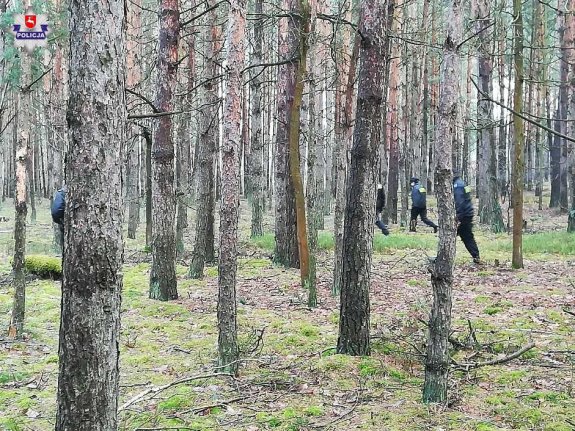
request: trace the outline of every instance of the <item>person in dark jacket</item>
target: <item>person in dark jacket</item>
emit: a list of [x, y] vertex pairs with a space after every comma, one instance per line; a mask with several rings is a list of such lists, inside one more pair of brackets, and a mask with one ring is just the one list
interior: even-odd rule
[[57, 191], [54, 197], [51, 209], [51, 213], [53, 222], [59, 225], [60, 231], [63, 237], [64, 231], [64, 220], [65, 202], [65, 198], [67, 191], [65, 184], [62, 188]]
[[412, 177], [410, 181], [412, 189], [411, 194], [412, 202], [410, 226], [410, 231], [415, 232], [417, 224], [417, 218], [420, 217], [423, 223], [433, 228], [436, 234], [438, 230], [438, 226], [427, 218], [426, 199], [426, 189], [421, 184], [418, 178]]
[[454, 170], [453, 177], [453, 187], [456, 212], [457, 228], [457, 234], [461, 239], [473, 259], [474, 263], [481, 263], [479, 250], [473, 234], [473, 224], [474, 210], [471, 195], [471, 188], [465, 185], [458, 172]]
[[375, 223], [385, 236], [389, 235], [389, 231], [387, 226], [383, 222], [381, 219], [381, 214], [385, 206], [385, 195], [382, 184], [378, 184], [377, 192], [376, 207], [376, 221]]

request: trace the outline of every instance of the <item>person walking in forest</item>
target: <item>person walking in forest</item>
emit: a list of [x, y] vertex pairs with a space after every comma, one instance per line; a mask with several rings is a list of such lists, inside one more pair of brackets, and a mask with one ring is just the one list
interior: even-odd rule
[[474, 210], [471, 198], [471, 188], [465, 185], [464, 181], [461, 179], [458, 171], [453, 171], [453, 177], [454, 197], [456, 210], [457, 234], [461, 239], [473, 259], [473, 263], [481, 264], [480, 255], [478, 247], [473, 234], [473, 224]]
[[434, 229], [434, 233], [437, 233], [438, 229], [437, 225], [427, 218], [426, 197], [426, 189], [421, 184], [417, 177], [411, 177], [410, 184], [412, 188], [411, 194], [412, 202], [410, 226], [410, 232], [416, 232], [417, 218], [420, 217], [423, 222]]
[[57, 191], [54, 197], [51, 209], [51, 213], [53, 222], [59, 225], [60, 231], [63, 239], [64, 231], [64, 221], [65, 201], [65, 197], [67, 192], [67, 188], [64, 184], [63, 187]]
[[376, 221], [375, 223], [385, 236], [389, 235], [389, 231], [387, 226], [383, 222], [381, 219], [381, 214], [385, 206], [385, 195], [382, 184], [378, 184], [377, 189], [376, 212]]

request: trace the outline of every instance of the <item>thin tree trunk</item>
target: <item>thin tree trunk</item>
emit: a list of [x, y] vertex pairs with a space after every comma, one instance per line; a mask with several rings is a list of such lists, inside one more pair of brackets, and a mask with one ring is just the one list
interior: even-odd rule
[[[557, 24], [557, 28], [559, 43], [561, 47], [560, 80], [557, 110], [555, 116], [555, 123], [554, 128], [556, 132], [562, 133], [562, 126], [566, 118], [567, 94], [567, 80], [568, 64], [566, 64], [564, 35], [565, 31], [564, 14], [562, 10], [562, 2], [558, 1], [558, 5]], [[561, 207], [562, 199], [562, 171], [561, 167], [562, 155], [562, 140], [559, 136], [555, 135], [550, 148], [551, 168], [551, 194], [549, 207], [553, 208], [557, 208]]]
[[236, 285], [238, 229], [240, 182], [241, 110], [242, 77], [241, 72], [244, 66], [245, 50], [244, 52], [246, 0], [231, 0], [229, 10], [227, 40], [228, 53], [226, 70], [227, 78], [227, 85], [223, 116], [223, 132], [224, 140], [222, 150], [222, 192], [220, 206], [220, 232], [218, 278], [219, 293], [218, 302], [218, 341], [219, 363], [223, 370], [236, 375], [238, 371], [239, 350], [237, 336]]
[[[251, 146], [248, 161], [252, 197], [251, 198], [252, 215], [251, 222], [251, 237], [263, 236], [264, 193], [264, 181], [265, 183], [263, 163], [268, 160], [264, 156], [265, 146], [265, 142], [262, 124], [263, 119], [261, 105], [262, 93], [261, 70], [253, 68], [250, 82], [251, 88]], [[252, 56], [252, 64], [258, 64], [262, 63], [263, 39], [263, 19], [261, 15], [263, 12], [263, 0], [255, 0], [255, 13], [258, 18], [254, 23], [254, 42]]]
[[431, 277], [434, 298], [429, 323], [429, 335], [425, 365], [425, 379], [423, 391], [423, 401], [427, 403], [431, 402], [442, 403], [447, 401], [447, 386], [450, 361], [448, 343], [451, 321], [453, 271], [454, 267], [456, 230], [454, 218], [455, 210], [453, 196], [452, 173], [452, 144], [456, 131], [459, 91], [461, 76], [461, 67], [458, 50], [462, 32], [462, 24], [461, 5], [459, 0], [453, 0], [449, 5], [444, 21], [446, 26], [446, 37], [443, 47], [443, 59], [440, 75], [440, 96], [436, 130], [435, 151], [436, 158], [435, 179], [436, 194], [438, 199], [439, 239], [437, 256], [434, 263], [430, 265]]
[[[296, 85], [297, 62], [291, 62], [279, 67], [278, 78], [278, 96], [275, 164], [275, 195], [276, 203], [275, 214], [275, 246], [274, 261], [286, 267], [299, 267], [300, 261], [298, 247], [296, 204], [293, 177], [290, 173], [289, 146], [289, 126]], [[297, 17], [291, 16], [286, 19], [280, 19], [279, 28], [279, 48], [280, 60], [286, 60], [292, 58], [297, 52], [299, 44]], [[299, 0], [282, 0], [282, 9], [291, 11], [295, 9], [294, 3]]]
[[[514, 159], [512, 180], [513, 206], [513, 245], [512, 266], [515, 268], [523, 268], [522, 240], [523, 218], [523, 204], [524, 154], [524, 140], [523, 119], [515, 114], [513, 121], [514, 127]], [[523, 111], [523, 25], [522, 4], [521, 0], [513, 0], [514, 32], [514, 61], [515, 71], [514, 94], [514, 111], [519, 113]]]
[[[507, 166], [507, 136], [506, 113], [505, 109], [501, 109], [500, 112], [499, 136], [498, 143], [498, 167], [499, 195], [502, 197], [506, 197], [508, 185]], [[499, 102], [503, 105], [505, 105], [505, 71], [504, 56], [499, 54], [498, 58], [499, 64], [498, 63]], [[505, 31], [501, 31], [501, 38], [499, 42], [499, 52], [504, 52], [505, 47], [506, 33]]]
[[[139, 181], [139, 154], [140, 138], [137, 126], [133, 125], [132, 127], [130, 141], [127, 158], [127, 170], [126, 174], [127, 186], [128, 214], [128, 228], [127, 235], [129, 239], [136, 239], [136, 233], [140, 220], [140, 197], [138, 189]], [[127, 39], [126, 44], [127, 58], [126, 65], [127, 69], [126, 84], [127, 88], [133, 90], [139, 85], [141, 78], [141, 66], [140, 45], [142, 21], [141, 20], [141, 0], [133, 0], [127, 3]]]
[[59, 354], [58, 394], [55, 431], [109, 431], [118, 429], [119, 359], [123, 245], [122, 230], [123, 207], [121, 186], [126, 114], [124, 91], [125, 57], [125, 0], [87, 2], [72, 0], [70, 4], [70, 95], [67, 114], [70, 139], [66, 168], [68, 187], [66, 198], [65, 235], [66, 239], [63, 275]]
[[370, 354], [370, 304], [369, 295], [373, 234], [373, 215], [375, 207], [375, 191], [373, 187], [376, 177], [378, 158], [379, 140], [382, 118], [382, 100], [384, 88], [384, 68], [388, 65], [387, 60], [389, 39], [386, 35], [386, 21], [393, 16], [393, 2], [377, 0], [365, 0], [360, 3], [360, 21], [359, 28], [362, 35], [358, 88], [356, 123], [354, 131], [351, 162], [346, 194], [346, 209], [345, 213], [342, 282], [340, 301], [340, 316], [337, 352], [357, 356]]
[[[175, 265], [176, 252], [175, 231], [174, 155], [174, 144], [172, 138], [172, 116], [165, 116], [158, 119], [155, 129], [152, 151], [153, 167], [152, 196], [152, 264], [150, 274], [149, 298], [165, 301], [178, 298]], [[179, 34], [179, 19], [178, 0], [161, 0], [159, 14], [161, 18], [159, 35], [158, 76], [155, 105], [160, 111], [169, 112], [173, 109], [173, 94], [176, 86]]]
[[152, 145], [152, 138], [150, 130], [146, 127], [142, 127], [142, 132], [146, 144], [145, 151], [145, 165], [146, 173], [145, 177], [146, 193], [145, 197], [146, 205], [146, 248], [151, 250], [152, 238]]
[[[204, 38], [207, 42], [206, 62], [205, 82], [202, 93], [202, 101], [205, 105], [200, 114], [200, 124], [201, 129], [200, 140], [197, 156], [197, 200], [196, 221], [194, 242], [190, 264], [189, 273], [190, 277], [195, 278], [203, 277], [204, 264], [214, 262], [214, 239], [215, 185], [214, 172], [217, 155], [217, 147], [219, 132], [219, 108], [218, 85], [216, 78], [218, 73], [221, 44], [221, 28], [217, 21], [217, 10], [215, 9], [209, 13], [208, 18], [210, 24], [205, 27], [206, 31]], [[208, 0], [205, 6], [209, 8], [214, 6], [215, 0]]]
[[332, 288], [332, 293], [334, 296], [340, 293], [342, 282], [343, 271], [344, 228], [344, 214], [346, 203], [346, 177], [347, 155], [351, 134], [353, 130], [352, 117], [352, 112], [354, 101], [354, 86], [361, 41], [360, 37], [356, 35], [351, 57], [349, 61], [349, 67], [345, 89], [342, 99], [343, 110], [339, 112], [340, 119], [336, 123], [338, 137], [336, 145], [336, 150], [334, 155], [336, 167], [336, 198], [334, 220], [334, 237], [335, 249], [334, 278]]
[[8, 333], [11, 338], [21, 337], [23, 335], [25, 312], [26, 282], [25, 281], [24, 264], [26, 249], [27, 188], [27, 175], [30, 145], [30, 130], [29, 117], [31, 109], [31, 90], [27, 87], [31, 81], [31, 55], [27, 52], [20, 52], [22, 72], [20, 83], [21, 90], [17, 107], [19, 114], [17, 126], [16, 156], [15, 160], [16, 170], [15, 220], [14, 235], [14, 255], [12, 264], [14, 279], [14, 298], [11, 319]]

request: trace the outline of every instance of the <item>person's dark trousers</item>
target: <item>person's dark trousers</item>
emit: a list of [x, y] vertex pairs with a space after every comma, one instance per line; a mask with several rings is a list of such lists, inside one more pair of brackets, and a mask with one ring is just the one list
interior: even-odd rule
[[387, 227], [378, 216], [376, 221], [375, 223], [380, 230], [382, 230], [382, 233], [387, 236], [388, 234], [389, 236], [389, 231]]
[[470, 254], [474, 259], [479, 258], [479, 250], [472, 231], [473, 225], [473, 217], [465, 217], [460, 220], [460, 223], [457, 229], [457, 235], [460, 236], [466, 248]]
[[427, 218], [427, 212], [426, 208], [411, 207], [411, 219], [412, 221], [417, 220], [418, 217], [421, 217], [422, 222], [428, 226], [433, 228], [436, 229], [437, 225]]

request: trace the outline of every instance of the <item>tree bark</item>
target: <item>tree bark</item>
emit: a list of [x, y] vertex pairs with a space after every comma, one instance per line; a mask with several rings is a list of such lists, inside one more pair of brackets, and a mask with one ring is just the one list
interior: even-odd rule
[[219, 292], [218, 303], [218, 324], [219, 334], [218, 339], [219, 365], [227, 372], [237, 374], [239, 353], [237, 335], [236, 286], [239, 197], [239, 188], [241, 132], [241, 115], [242, 71], [245, 57], [244, 40], [246, 35], [245, 28], [246, 0], [231, 0], [230, 5], [227, 38], [228, 55], [226, 72], [227, 76], [227, 86], [223, 117], [223, 136], [225, 137], [222, 149], [222, 190], [220, 210], [220, 233], [218, 279]]
[[459, 91], [459, 85], [461, 78], [461, 66], [458, 49], [462, 34], [462, 20], [460, 0], [453, 0], [449, 5], [444, 20], [446, 27], [446, 38], [443, 45], [443, 61], [441, 65], [439, 110], [437, 116], [435, 148], [436, 163], [435, 172], [435, 185], [438, 202], [439, 232], [438, 253], [434, 263], [430, 265], [431, 277], [434, 298], [429, 323], [429, 335], [425, 365], [425, 379], [423, 391], [423, 401], [427, 403], [431, 402], [442, 403], [447, 400], [447, 388], [450, 358], [448, 348], [448, 340], [451, 322], [452, 290], [456, 233], [451, 165], [452, 159], [452, 141], [456, 132]]
[[[253, 67], [250, 81], [251, 89], [251, 135], [250, 152], [248, 158], [249, 173], [251, 190], [252, 195], [251, 202], [252, 211], [251, 216], [251, 237], [257, 237], [263, 235], [264, 194], [264, 181], [265, 183], [263, 163], [265, 158], [267, 164], [267, 159], [264, 155], [265, 145], [262, 123], [263, 116], [261, 107], [262, 91], [262, 82], [261, 75], [263, 71]], [[255, 7], [254, 12], [258, 18], [254, 23], [254, 40], [252, 56], [252, 64], [261, 64], [263, 60], [262, 52], [263, 50], [263, 19], [261, 15], [263, 12], [263, 0], [255, 0]]]
[[125, 71], [125, 0], [87, 2], [80, 0], [71, 0], [70, 5], [70, 95], [67, 115], [70, 137], [66, 168], [67, 188], [65, 217], [65, 255], [63, 265], [63, 275], [59, 354], [58, 401], [55, 431], [109, 431], [118, 429], [119, 347], [123, 249], [122, 226], [123, 205], [122, 198], [122, 167], [126, 111], [124, 93]]
[[373, 186], [376, 180], [380, 131], [382, 119], [382, 100], [384, 88], [384, 70], [387, 65], [388, 46], [389, 40], [386, 34], [386, 21], [393, 16], [393, 3], [380, 0], [365, 0], [360, 3], [360, 31], [363, 36], [361, 43], [361, 60], [359, 69], [356, 120], [351, 153], [351, 162], [346, 194], [346, 206], [344, 228], [342, 282], [340, 301], [340, 319], [337, 352], [352, 355], [370, 355], [370, 307], [369, 294], [373, 233], [373, 220], [375, 205], [375, 191]]
[[[207, 45], [205, 73], [205, 83], [202, 87], [202, 102], [206, 105], [200, 112], [200, 141], [197, 156], [197, 184], [196, 215], [195, 237], [189, 271], [190, 278], [202, 278], [205, 263], [214, 262], [214, 225], [215, 203], [215, 181], [214, 172], [219, 131], [218, 130], [219, 104], [217, 75], [220, 61], [221, 41], [221, 28], [217, 21], [217, 10], [213, 9], [208, 15], [209, 25], [205, 26], [206, 31], [205, 38]], [[208, 0], [206, 4], [207, 8], [213, 7], [216, 0]]]
[[[141, 28], [142, 24], [141, 17], [141, 0], [133, 0], [127, 3], [127, 39], [126, 43], [127, 59], [126, 65], [127, 69], [126, 85], [128, 89], [134, 89], [139, 85], [141, 78], [141, 61], [140, 50]], [[134, 125], [131, 128], [131, 134], [135, 137], [130, 142], [127, 157], [127, 170], [126, 174], [127, 184], [128, 216], [128, 228], [127, 235], [129, 239], [136, 239], [136, 233], [140, 220], [140, 196], [138, 188], [139, 182], [139, 154], [140, 139], [138, 127]]]
[[[478, 127], [479, 157], [477, 161], [479, 191], [479, 215], [481, 223], [489, 225], [494, 233], [501, 233], [504, 229], [502, 214], [498, 199], [497, 180], [497, 150], [495, 136], [492, 102], [485, 97], [479, 97], [478, 102]], [[493, 33], [490, 29], [492, 23], [490, 18], [491, 10], [491, 0], [475, 0], [475, 14], [478, 22], [476, 30], [479, 36], [478, 59], [479, 87], [488, 98], [492, 98], [493, 82], [492, 74], [493, 68], [492, 54], [489, 49], [491, 45]]]
[[25, 307], [26, 288], [24, 264], [26, 249], [27, 188], [27, 174], [29, 158], [30, 140], [30, 123], [29, 119], [31, 104], [31, 90], [27, 88], [31, 80], [31, 59], [29, 53], [21, 51], [20, 55], [22, 72], [20, 83], [21, 90], [17, 108], [19, 112], [15, 162], [16, 170], [15, 216], [14, 239], [14, 255], [12, 264], [14, 281], [14, 296], [11, 319], [8, 334], [12, 338], [21, 337], [24, 329]]
[[[512, 175], [513, 226], [513, 242], [512, 265], [515, 268], [523, 268], [522, 240], [523, 220], [523, 194], [525, 162], [524, 159], [524, 140], [523, 119], [515, 114], [513, 117], [514, 141], [514, 161]], [[523, 111], [523, 25], [522, 3], [521, 0], [513, 0], [514, 32], [514, 66], [515, 70], [514, 93], [514, 101], [513, 105], [514, 111], [519, 113]]]
[[[289, 135], [290, 115], [294, 99], [296, 83], [297, 62], [290, 62], [279, 67], [277, 83], [278, 83], [277, 94], [278, 98], [276, 136], [275, 173], [275, 198], [276, 202], [275, 213], [275, 242], [274, 261], [286, 267], [298, 268], [300, 263], [297, 236], [297, 223], [295, 193], [293, 179], [290, 173], [289, 150]], [[280, 19], [279, 26], [279, 53], [281, 61], [285, 61], [297, 55], [299, 45], [297, 17], [292, 15], [287, 18]], [[295, 9], [296, 0], [282, 0], [282, 9], [291, 11]]]
[[[152, 264], [150, 274], [149, 298], [165, 301], [178, 298], [175, 266], [176, 250], [174, 225], [175, 221], [174, 162], [174, 144], [172, 138], [172, 116], [165, 116], [158, 119], [155, 129], [152, 151], [153, 167], [152, 196]], [[173, 94], [176, 86], [179, 38], [179, 19], [178, 0], [161, 0], [159, 12], [160, 19], [159, 48], [157, 67], [158, 76], [155, 105], [160, 112], [169, 112], [173, 110]]]

